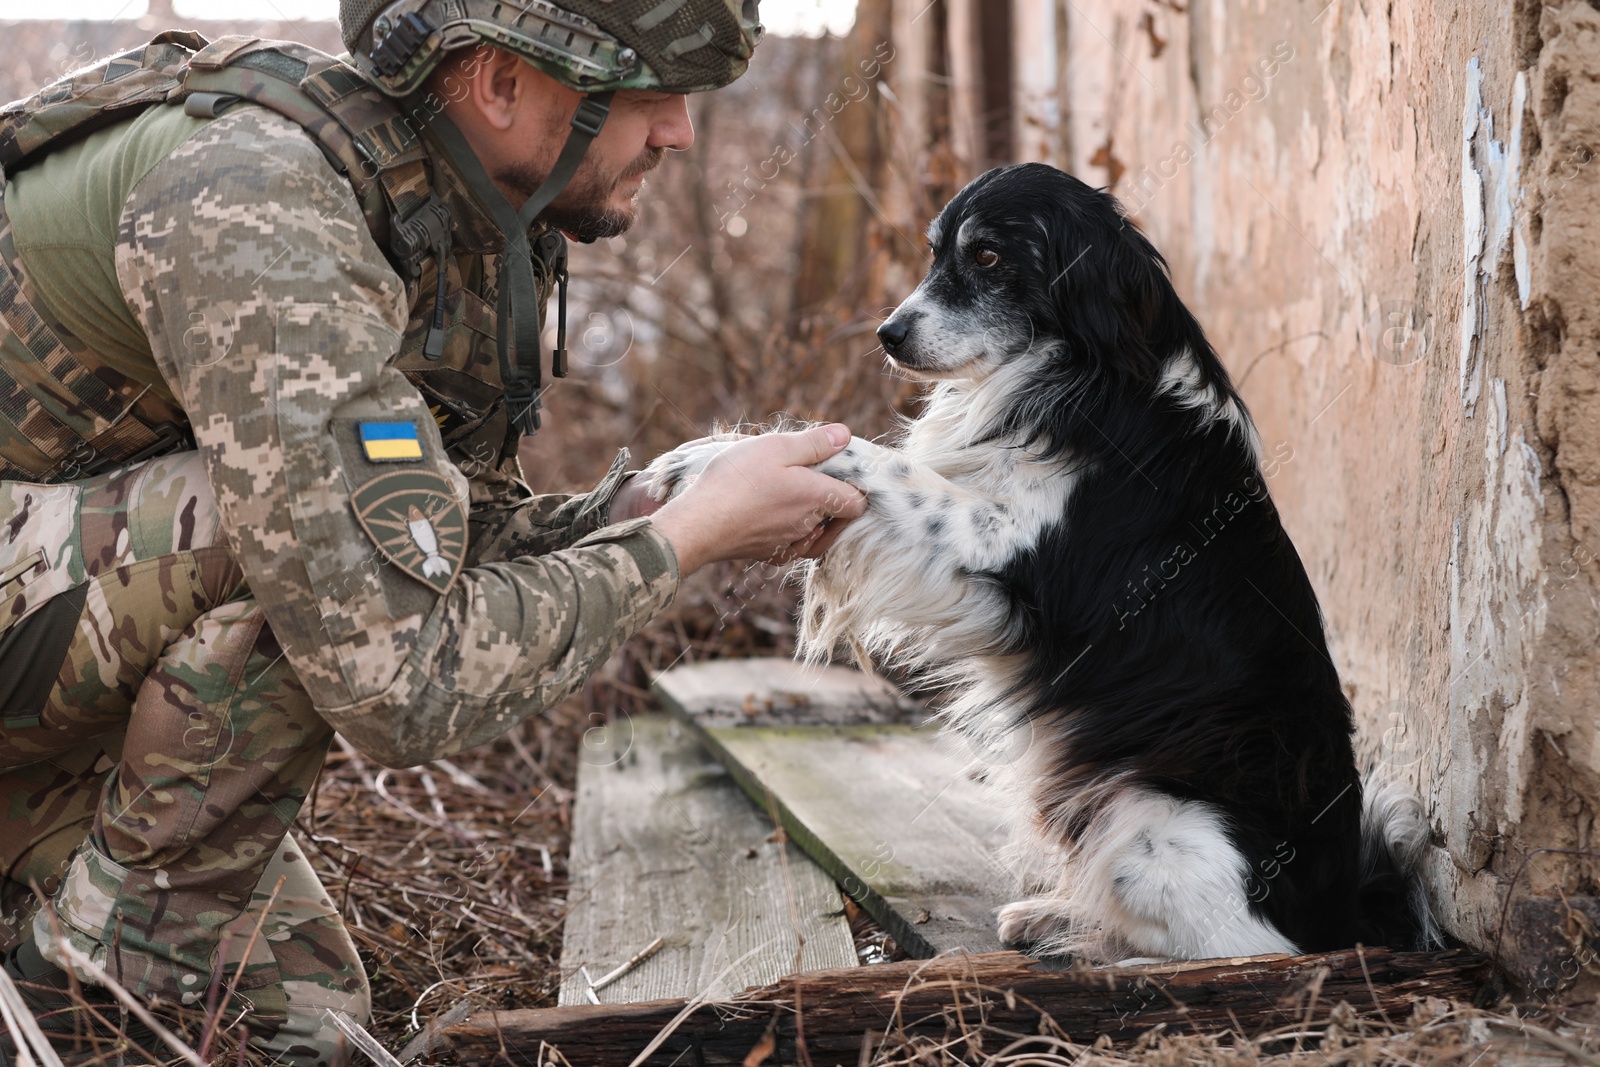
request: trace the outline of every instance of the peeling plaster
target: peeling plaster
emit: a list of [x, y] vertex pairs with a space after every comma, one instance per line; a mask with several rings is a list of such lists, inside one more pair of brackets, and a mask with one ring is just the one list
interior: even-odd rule
[[[1523, 790], [1530, 752], [1532, 704], [1523, 670], [1530, 650], [1543, 639], [1550, 607], [1542, 587], [1541, 535], [1544, 511], [1541, 463], [1522, 426], [1509, 425], [1505, 381], [1497, 377], [1490, 382], [1491, 403], [1483, 421], [1484, 492], [1481, 498], [1469, 502], [1464, 517], [1453, 524], [1449, 569], [1451, 681], [1449, 707], [1449, 747], [1455, 772], [1441, 777], [1433, 801], [1443, 815], [1448, 850], [1460, 869], [1471, 872], [1488, 860], [1483, 842], [1472, 838], [1471, 828], [1498, 833], [1521, 822], [1525, 811]], [[1510, 783], [1497, 805], [1494, 782]]]
[[1529, 255], [1528, 217], [1524, 207], [1524, 196], [1521, 165], [1524, 153], [1523, 142], [1523, 124], [1527, 109], [1527, 73], [1519, 71], [1514, 79], [1511, 109], [1511, 128], [1509, 156], [1511, 166], [1510, 191], [1514, 215], [1513, 238], [1513, 265], [1520, 307], [1524, 311], [1528, 309], [1531, 297], [1531, 281]]
[[1478, 58], [1473, 56], [1467, 66], [1462, 138], [1461, 185], [1463, 208], [1463, 252], [1462, 299], [1459, 376], [1462, 402], [1468, 416], [1472, 415], [1479, 391], [1479, 377], [1474, 355], [1479, 329], [1479, 260], [1483, 250], [1484, 230], [1483, 182], [1473, 159], [1473, 143], [1480, 124], [1482, 72]]
[[1517, 283], [1524, 308], [1528, 299], [1526, 238], [1522, 236], [1517, 217], [1521, 199], [1522, 116], [1526, 105], [1526, 77], [1519, 72], [1513, 87], [1510, 145], [1494, 139], [1494, 117], [1482, 100], [1483, 73], [1477, 56], [1468, 62], [1462, 141], [1463, 250], [1460, 385], [1463, 405], [1469, 417], [1474, 416], [1481, 389], [1482, 367], [1478, 355], [1484, 329], [1488, 284], [1496, 278], [1501, 257], [1508, 245], [1513, 245], [1513, 261], [1518, 264]]
[[1507, 401], [1505, 383], [1503, 379], [1495, 378], [1492, 382], [1492, 393], [1494, 402], [1499, 438], [1498, 454], [1503, 456], [1507, 449]]
[[1507, 152], [1504, 144], [1493, 139], [1492, 114], [1485, 113], [1483, 123], [1484, 137], [1482, 141], [1485, 158], [1484, 192], [1488, 217], [1488, 231], [1482, 264], [1482, 274], [1490, 280], [1496, 277], [1501, 254], [1507, 245], [1513, 222], [1512, 193], [1511, 188], [1514, 163], [1508, 163]]
[[1508, 593], [1506, 607], [1516, 606], [1516, 591], [1522, 591], [1523, 612], [1517, 620], [1505, 623], [1503, 668], [1500, 681], [1505, 688], [1504, 716], [1500, 731], [1500, 750], [1505, 754], [1507, 789], [1505, 817], [1512, 826], [1522, 822], [1524, 815], [1524, 794], [1532, 776], [1522, 762], [1530, 757], [1533, 740], [1529, 727], [1533, 709], [1523, 667], [1528, 658], [1526, 650], [1542, 641], [1550, 607], [1540, 587], [1541, 565], [1539, 538], [1543, 515], [1540, 461], [1518, 426], [1499, 481], [1499, 498], [1493, 536], [1510, 574], [1499, 575], [1502, 596]]

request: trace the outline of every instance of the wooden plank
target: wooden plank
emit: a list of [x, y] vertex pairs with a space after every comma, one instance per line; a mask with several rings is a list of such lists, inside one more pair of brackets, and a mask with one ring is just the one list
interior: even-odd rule
[[983, 953], [1001, 948], [994, 931], [995, 909], [1019, 896], [1018, 886], [993, 852], [1005, 836], [991, 805], [985, 805], [964, 766], [935, 741], [933, 727], [838, 727], [707, 729], [709, 742], [750, 795], [776, 813], [797, 843], [867, 909], [909, 954], [923, 958], [956, 949]]
[[851, 967], [858, 962], [835, 882], [793, 845], [770, 841], [774, 824], [742, 794], [726, 772], [679, 723], [663, 715], [630, 719], [588, 735], [578, 776], [570, 866], [571, 884], [561, 966], [560, 1004], [588, 1004], [582, 966], [593, 982], [662, 936], [666, 945], [597, 995], [605, 1004], [674, 997], [725, 996], [751, 985], [770, 982], [794, 970], [800, 933], [805, 939], [802, 969]]
[[[546, 1042], [572, 1063], [601, 1067], [630, 1064], [670, 1022], [685, 1016], [646, 1063], [739, 1064], [776, 1018], [778, 1044], [772, 1062], [795, 1063], [795, 1016], [801, 1008], [807, 1047], [815, 1063], [856, 1062], [865, 1033], [880, 1042], [885, 1035], [921, 1034], [944, 1040], [982, 1022], [1013, 1034], [1038, 1033], [1041, 1014], [1046, 1014], [1077, 1043], [1090, 1046], [1102, 1033], [1122, 1047], [1159, 1026], [1170, 1032], [1222, 1033], [1244, 1029], [1243, 1037], [1325, 1023], [1334, 1005], [1346, 1002], [1356, 1015], [1403, 1020], [1421, 997], [1470, 1000], [1489, 973], [1488, 959], [1473, 952], [1397, 953], [1379, 947], [1296, 957], [1276, 956], [1098, 968], [1053, 968], [1012, 952], [966, 955], [792, 976], [720, 1004], [694, 1006], [682, 999], [632, 1004], [481, 1013], [445, 1032], [463, 1062], [484, 1062], [504, 1049], [511, 1063], [548, 1063], [539, 1057]], [[1011, 1039], [991, 1033], [987, 1050]]]
[[[994, 910], [1021, 895], [1016, 880], [996, 856], [1005, 834], [997, 815], [970, 775], [977, 765], [936, 737], [937, 728], [900, 709], [889, 715], [868, 707], [869, 725], [848, 725], [849, 709], [866, 701], [886, 706], [878, 680], [833, 666], [820, 671], [779, 660], [746, 660], [677, 668], [657, 677], [654, 686], [668, 708], [691, 724], [749, 795], [779, 818], [794, 840], [850, 893], [914, 957], [927, 957], [956, 948], [983, 953], [1001, 948], [994, 931]], [[787, 698], [793, 692], [816, 695], [799, 704]], [[795, 725], [782, 721], [785, 707], [794, 708]], [[763, 709], [758, 716], [728, 711], [752, 707]]]
[[692, 709], [696, 724], [708, 727], [798, 726], [888, 723], [919, 724], [927, 718], [922, 707], [882, 680], [859, 671], [838, 666], [814, 667], [783, 658], [757, 658], [740, 660], [717, 660], [677, 667], [658, 676], [655, 688], [679, 709]]

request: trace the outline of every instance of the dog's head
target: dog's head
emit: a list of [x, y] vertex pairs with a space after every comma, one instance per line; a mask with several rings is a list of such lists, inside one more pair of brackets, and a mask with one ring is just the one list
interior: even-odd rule
[[919, 286], [877, 330], [886, 352], [901, 367], [917, 377], [979, 379], [1016, 360], [1047, 357], [1075, 375], [1106, 372], [1154, 383], [1184, 323], [1192, 323], [1172, 289], [1163, 258], [1119, 209], [1115, 198], [1045, 164], [1030, 163], [994, 169], [974, 180], [951, 200], [927, 231], [934, 260]]

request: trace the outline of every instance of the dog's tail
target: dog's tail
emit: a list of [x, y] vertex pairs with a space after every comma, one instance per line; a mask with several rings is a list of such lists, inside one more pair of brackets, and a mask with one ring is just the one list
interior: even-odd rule
[[1358, 937], [1363, 944], [1388, 946], [1399, 950], [1425, 950], [1441, 946], [1444, 940], [1436, 923], [1421, 876], [1421, 865], [1430, 834], [1420, 799], [1406, 787], [1380, 780], [1370, 771], [1364, 776], [1358, 908]]

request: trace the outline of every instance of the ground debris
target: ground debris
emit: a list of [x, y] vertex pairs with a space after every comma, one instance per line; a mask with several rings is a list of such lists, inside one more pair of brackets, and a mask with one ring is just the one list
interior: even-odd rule
[[1465, 951], [1402, 954], [1374, 947], [1311, 956], [1180, 962], [1116, 968], [1044, 965], [1015, 953], [948, 954], [939, 958], [794, 975], [710, 1005], [698, 999], [565, 1007], [476, 1017], [446, 1034], [466, 1062], [494, 1050], [522, 1063], [545, 1063], [543, 1049], [557, 1048], [570, 1062], [591, 1065], [672, 1062], [689, 1053], [706, 1064], [740, 1063], [769, 1031], [776, 1035], [779, 1062], [801, 1062], [801, 1032], [810, 1061], [886, 1064], [1250, 1063], [1314, 1057], [1315, 1062], [1443, 1064], [1469, 1046], [1487, 1062], [1528, 1062], [1550, 1052], [1586, 1054], [1582, 1036], [1560, 1036], [1543, 1023], [1466, 1006], [1489, 969], [1486, 957]]

